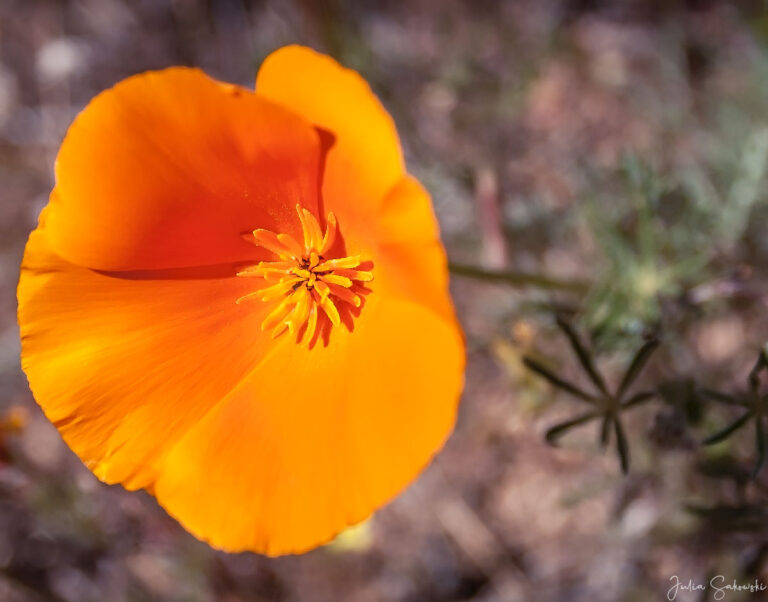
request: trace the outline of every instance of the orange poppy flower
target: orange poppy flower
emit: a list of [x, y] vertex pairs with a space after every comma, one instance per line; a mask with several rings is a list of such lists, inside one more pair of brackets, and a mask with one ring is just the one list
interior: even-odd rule
[[361, 77], [312, 50], [292, 45], [266, 58], [253, 91], [213, 80], [197, 69], [174, 68], [132, 76], [96, 97], [74, 121], [58, 153], [55, 187], [26, 248], [18, 292], [23, 366], [35, 398], [71, 448], [102, 481], [147, 490], [194, 535], [226, 550], [253, 550], [272, 555], [304, 551], [325, 542], [347, 526], [359, 522], [401, 490], [424, 467], [451, 431], [463, 379], [464, 347], [447, 290], [446, 260], [427, 193], [406, 171], [394, 123]]

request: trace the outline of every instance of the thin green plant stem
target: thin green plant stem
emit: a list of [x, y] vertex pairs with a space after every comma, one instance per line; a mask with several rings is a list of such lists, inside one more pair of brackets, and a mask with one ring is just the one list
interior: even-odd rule
[[561, 279], [550, 277], [540, 273], [484, 269], [480, 267], [463, 264], [449, 263], [449, 269], [451, 273], [459, 276], [473, 278], [490, 282], [497, 282], [519, 287], [533, 287], [545, 289], [568, 291], [576, 293], [586, 293], [590, 286], [589, 282], [582, 280]]

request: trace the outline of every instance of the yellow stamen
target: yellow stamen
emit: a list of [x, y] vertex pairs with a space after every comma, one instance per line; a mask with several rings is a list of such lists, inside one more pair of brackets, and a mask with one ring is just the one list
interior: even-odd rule
[[260, 291], [255, 291], [242, 296], [237, 299], [236, 300], [236, 304], [240, 304], [244, 301], [257, 298], [260, 297]]
[[351, 256], [336, 259], [328, 260], [321, 263], [315, 268], [315, 272], [321, 272], [332, 271], [341, 268], [356, 268], [361, 262], [360, 256]]
[[313, 249], [310, 253], [309, 262], [309, 268], [311, 269], [317, 266], [319, 262], [319, 256], [317, 252]]
[[295, 206], [301, 223], [304, 237], [305, 250], [308, 254], [312, 249], [316, 249], [321, 245], [323, 236], [322, 236], [319, 224], [317, 220], [312, 213], [298, 205]]
[[333, 273], [323, 273], [320, 277], [321, 280], [327, 283], [331, 283], [336, 284], [343, 287], [348, 288], [352, 286], [353, 282], [352, 280], [346, 277], [337, 275]]
[[284, 274], [286, 270], [290, 270], [295, 266], [295, 262], [260, 262], [257, 265], [248, 267], [237, 273], [238, 276], [251, 277], [262, 277], [271, 274]]
[[261, 323], [262, 331], [270, 331], [274, 339], [287, 331], [310, 346], [317, 333], [321, 309], [333, 327], [341, 325], [339, 303], [346, 303], [358, 309], [362, 304], [362, 297], [354, 292], [353, 285], [371, 281], [374, 277], [371, 271], [356, 270], [363, 260], [359, 255], [326, 258], [335, 242], [338, 231], [338, 223], [333, 213], [329, 213], [326, 219], [326, 228], [324, 234], [316, 217], [309, 211], [297, 204], [296, 208], [302, 229], [304, 247], [294, 238], [287, 234], [278, 234], [262, 229], [254, 230], [251, 242], [277, 255], [276, 261], [261, 261], [238, 272], [237, 276], [262, 278], [267, 282], [276, 282], [270, 286], [244, 295], [237, 299], [237, 303], [256, 298], [266, 301], [280, 300]]
[[327, 297], [330, 293], [330, 288], [325, 282], [321, 280], [317, 280], [314, 284], [314, 289], [319, 293], [321, 297]]
[[319, 255], [324, 255], [329, 252], [334, 243], [337, 230], [337, 222], [334, 214], [332, 212], [328, 214], [326, 222], [326, 230], [319, 251]]
[[368, 271], [361, 271], [349, 269], [338, 269], [334, 271], [334, 275], [342, 276], [350, 279], [359, 281], [364, 282], [373, 281], [373, 274]]
[[268, 301], [282, 296], [290, 292], [294, 287], [294, 285], [301, 283], [302, 279], [298, 277], [294, 278], [289, 278], [269, 287], [257, 291], [260, 295], [261, 301]]
[[289, 315], [288, 327], [291, 334], [298, 331], [306, 321], [311, 307], [311, 295], [305, 286], [300, 288], [295, 292], [299, 298], [290, 317]]
[[291, 236], [287, 234], [278, 234], [277, 237], [278, 241], [284, 245], [290, 252], [292, 257], [296, 259], [302, 257], [303, 251], [300, 244]]
[[361, 303], [361, 298], [357, 295], [353, 293], [347, 288], [342, 287], [334, 284], [330, 284], [329, 287], [331, 293], [343, 301], [351, 304], [355, 307], [360, 307]]
[[278, 255], [282, 259], [288, 259], [292, 257], [291, 253], [287, 249], [273, 232], [261, 229], [253, 230], [253, 239], [257, 246], [260, 246]]
[[334, 326], [338, 326], [340, 323], [340, 317], [337, 309], [330, 297], [326, 295], [327, 296], [321, 296], [320, 305], [327, 315]]
[[285, 319], [292, 308], [292, 297], [290, 296], [284, 299], [273, 311], [269, 313], [262, 323], [261, 326], [262, 332], [272, 328]]
[[307, 345], [310, 345], [314, 336], [316, 330], [318, 315], [318, 311], [316, 303], [311, 303], [311, 306], [307, 323], [307, 327], [304, 335]]

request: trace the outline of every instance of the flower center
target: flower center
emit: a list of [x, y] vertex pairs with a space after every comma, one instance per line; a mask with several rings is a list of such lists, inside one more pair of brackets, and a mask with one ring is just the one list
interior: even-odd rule
[[259, 299], [266, 302], [280, 300], [260, 325], [263, 330], [271, 329], [273, 339], [286, 332], [297, 335], [297, 342], [302, 339], [310, 344], [316, 332], [321, 309], [333, 326], [338, 326], [341, 322], [339, 308], [343, 302], [356, 308], [361, 306], [360, 283], [373, 281], [372, 272], [358, 270], [362, 261], [360, 255], [335, 258], [326, 257], [333, 246], [338, 228], [336, 218], [332, 212], [328, 214], [326, 228], [324, 234], [314, 214], [296, 204], [298, 216], [302, 226], [304, 241], [303, 245], [287, 234], [278, 234], [262, 229], [254, 230], [249, 241], [277, 255], [278, 259], [274, 261], [262, 261], [241, 271], [236, 275], [244, 277], [261, 277], [271, 285], [237, 298], [237, 303], [252, 299]]

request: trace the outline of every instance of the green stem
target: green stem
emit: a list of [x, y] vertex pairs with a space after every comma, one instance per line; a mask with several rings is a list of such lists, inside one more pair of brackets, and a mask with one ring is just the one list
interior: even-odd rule
[[490, 270], [474, 266], [453, 263], [449, 263], [449, 270], [455, 275], [479, 279], [491, 282], [498, 282], [520, 287], [536, 287], [546, 289], [559, 290], [583, 293], [588, 290], [590, 283], [582, 280], [570, 280], [553, 278], [536, 273], [512, 271]]

